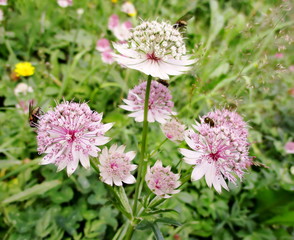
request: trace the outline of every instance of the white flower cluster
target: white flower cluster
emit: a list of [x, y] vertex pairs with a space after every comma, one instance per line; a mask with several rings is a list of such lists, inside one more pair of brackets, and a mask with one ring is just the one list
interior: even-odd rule
[[163, 22], [160, 23], [155, 21], [149, 22], [143, 22], [142, 24], [131, 30], [131, 34], [129, 40], [130, 48], [138, 52], [143, 52], [150, 55], [151, 59], [153, 54], [157, 58], [166, 59], [168, 55], [178, 60], [180, 60], [182, 56], [186, 54], [186, 49], [181, 33], [170, 24]]

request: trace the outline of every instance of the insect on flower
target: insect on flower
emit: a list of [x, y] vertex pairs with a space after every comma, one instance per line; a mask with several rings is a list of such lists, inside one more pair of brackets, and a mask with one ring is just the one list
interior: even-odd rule
[[29, 106], [29, 123], [30, 127], [35, 128], [37, 127], [38, 122], [41, 115], [43, 115], [43, 112], [40, 107], [36, 106], [35, 107], [33, 101], [30, 101]]
[[210, 125], [210, 127], [214, 127], [214, 125], [215, 125], [213, 120], [211, 118], [207, 117], [205, 117], [204, 121], [205, 123]]

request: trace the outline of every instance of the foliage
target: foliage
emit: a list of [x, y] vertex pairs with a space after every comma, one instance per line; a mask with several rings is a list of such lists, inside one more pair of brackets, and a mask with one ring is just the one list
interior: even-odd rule
[[[139, 223], [133, 239], [145, 238], [151, 240], [155, 234], [157, 239], [241, 239], [251, 240], [292, 239], [294, 234], [294, 205], [293, 201], [294, 179], [293, 155], [284, 153], [283, 145], [294, 138], [293, 134], [294, 124], [293, 96], [287, 92], [293, 87], [293, 48], [290, 28], [293, 23], [290, 1], [259, 1], [247, 0], [229, 1], [225, 0], [179, 1], [144, 0], [134, 2], [140, 17], [146, 19], [162, 18], [174, 22], [188, 11], [193, 10], [194, 16], [187, 26], [187, 46], [199, 60], [194, 69], [185, 75], [171, 78], [170, 86], [179, 118], [189, 126], [201, 115], [216, 107], [227, 107], [236, 108], [250, 124], [251, 155], [270, 168], [252, 167], [238, 187], [230, 186], [231, 190], [220, 195], [207, 187], [203, 180], [186, 184], [181, 192], [162, 204], [163, 211], [146, 212], [147, 219]], [[88, 101], [91, 108], [104, 113], [104, 122], [116, 122], [115, 126], [109, 132], [113, 142], [124, 144], [130, 149], [139, 149], [142, 126], [134, 123], [118, 106], [129, 89], [145, 78], [138, 72], [115, 65], [105, 65], [95, 49], [96, 40], [104, 36], [115, 40], [107, 29], [108, 16], [115, 13], [127, 21], [127, 16], [120, 12], [120, 1], [115, 5], [109, 1], [87, 0], [74, 1], [73, 7], [61, 8], [54, 1], [18, 0], [8, 1], [9, 5], [2, 8], [5, 18], [0, 25], [0, 107], [0, 159], [0, 238], [12, 240], [21, 239], [120, 239], [119, 235], [127, 229], [126, 219], [115, 207], [117, 201], [93, 171], [87, 171], [81, 168], [68, 179], [65, 172], [56, 173], [55, 166], [40, 166], [34, 131], [29, 127], [26, 115], [14, 106], [20, 101], [34, 98], [45, 111], [64, 98], [68, 100]], [[16, 96], [13, 92], [17, 82], [11, 80], [10, 74], [16, 63], [29, 60], [36, 67], [34, 76], [20, 79], [33, 87], [34, 91], [26, 96]], [[167, 141], [150, 161], [161, 159], [163, 163], [176, 165], [181, 158], [174, 143]], [[147, 149], [153, 149], [165, 139], [157, 124], [151, 126]], [[180, 163], [182, 174], [189, 169], [188, 165]], [[133, 193], [134, 185], [126, 189], [127, 196]], [[76, 11], [82, 7], [86, 12], [79, 16]], [[274, 57], [277, 52], [283, 52], [283, 58]], [[140, 19], [132, 18], [133, 24], [139, 23]]]

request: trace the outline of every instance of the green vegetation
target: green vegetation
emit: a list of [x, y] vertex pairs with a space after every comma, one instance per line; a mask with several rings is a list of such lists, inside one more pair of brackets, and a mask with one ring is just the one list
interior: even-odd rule
[[[287, 154], [283, 148], [286, 143], [294, 140], [293, 77], [294, 72], [293, 37], [293, 6], [290, 1], [259, 0], [203, 0], [199, 1], [177, 0], [166, 1], [158, 0], [133, 1], [138, 12], [137, 16], [143, 19], [164, 19], [174, 22], [188, 11], [193, 11], [195, 17], [188, 22], [186, 38], [188, 50], [199, 59], [193, 70], [186, 74], [170, 78], [170, 87], [179, 119], [189, 127], [200, 116], [215, 108], [231, 107], [243, 116], [250, 126], [251, 155], [256, 157], [255, 161], [264, 164], [269, 168], [252, 166], [242, 182], [219, 195], [214, 189], [209, 189], [204, 180], [186, 184], [182, 191], [162, 204], [167, 213], [150, 214], [149, 222], [140, 222], [132, 239], [154, 239], [154, 233], [171, 240], [202, 239], [289, 240], [294, 238], [294, 161], [293, 154]], [[8, 6], [0, 6], [4, 13], [4, 19], [0, 24], [0, 217], [0, 239], [16, 240], [49, 239], [53, 240], [64, 239], [119, 239], [120, 233], [125, 230], [126, 218], [113, 206], [113, 195], [93, 170], [86, 170], [81, 167], [69, 178], [64, 170], [57, 173], [54, 165], [39, 166], [35, 130], [29, 127], [27, 115], [15, 105], [33, 98], [44, 111], [62, 100], [87, 101], [93, 110], [104, 113], [103, 123], [115, 122], [114, 127], [106, 134], [113, 139], [109, 144], [125, 144], [129, 150], [140, 149], [142, 124], [135, 123], [119, 106], [129, 89], [148, 77], [137, 71], [123, 68], [116, 64], [107, 65], [101, 61], [100, 53], [95, 49], [96, 41], [103, 37], [117, 41], [107, 28], [110, 14], [118, 14], [123, 21], [130, 20], [135, 25], [141, 21], [138, 17], [131, 18], [120, 11], [122, 0], [115, 4], [106, 0], [74, 0], [73, 7], [60, 8], [54, 0], [8, 0]], [[152, 162], [161, 159], [165, 165], [176, 165], [182, 157], [175, 143], [167, 141], [161, 147], [159, 153], [152, 158]], [[14, 81], [11, 75], [16, 63], [28, 60], [35, 66], [35, 75]], [[149, 124], [149, 136], [147, 147], [149, 151], [155, 148], [165, 139], [158, 124]], [[16, 96], [13, 91], [19, 82], [27, 83], [34, 91], [25, 95]], [[133, 194], [135, 185], [126, 187], [126, 194]], [[191, 166], [182, 163], [178, 166], [183, 172]], [[79, 8], [85, 9], [83, 15], [76, 13]], [[135, 162], [140, 161], [137, 155]], [[150, 227], [150, 222], [156, 223]]]

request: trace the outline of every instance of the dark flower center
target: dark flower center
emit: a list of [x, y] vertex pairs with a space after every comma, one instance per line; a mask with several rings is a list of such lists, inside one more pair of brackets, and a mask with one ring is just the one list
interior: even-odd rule
[[150, 55], [150, 53], [147, 53], [147, 59], [155, 61], [159, 61], [161, 59], [159, 58], [157, 56], [156, 57], [154, 52], [153, 51]]

